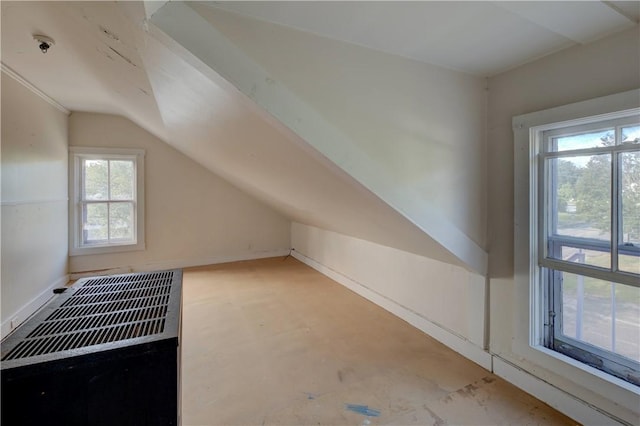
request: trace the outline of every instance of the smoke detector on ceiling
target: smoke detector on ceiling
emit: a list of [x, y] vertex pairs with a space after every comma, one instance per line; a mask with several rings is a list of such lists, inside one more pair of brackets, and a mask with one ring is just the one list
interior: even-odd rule
[[53, 39], [49, 37], [44, 35], [34, 34], [33, 36], [34, 40], [36, 40], [38, 44], [39, 49], [41, 50], [43, 54], [48, 52], [47, 51], [56, 43]]

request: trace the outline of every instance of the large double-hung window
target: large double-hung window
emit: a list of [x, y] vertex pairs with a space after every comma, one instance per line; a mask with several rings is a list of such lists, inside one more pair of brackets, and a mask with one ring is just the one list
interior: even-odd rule
[[582, 120], [577, 124], [567, 123], [548, 126], [535, 134], [536, 161], [532, 163], [535, 179], [532, 186], [536, 191], [537, 209], [535, 213], [537, 273], [542, 301], [542, 338], [544, 346], [640, 386], [640, 117], [636, 111]]

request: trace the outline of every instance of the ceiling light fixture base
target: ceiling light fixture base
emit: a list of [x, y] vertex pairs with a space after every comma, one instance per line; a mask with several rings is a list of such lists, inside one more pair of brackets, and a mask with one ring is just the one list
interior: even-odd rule
[[37, 41], [39, 49], [41, 50], [43, 54], [48, 52], [47, 51], [54, 45], [55, 45], [55, 41], [51, 38], [47, 36], [38, 34], [34, 34], [33, 39]]

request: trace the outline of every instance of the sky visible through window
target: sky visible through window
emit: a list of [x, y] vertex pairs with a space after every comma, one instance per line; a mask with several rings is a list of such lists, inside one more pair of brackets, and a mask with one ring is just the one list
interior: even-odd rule
[[[593, 132], [556, 138], [557, 146], [557, 151], [566, 151], [570, 150], [594, 148], [603, 146], [603, 139], [613, 138], [615, 129], [614, 128]], [[623, 127], [622, 133], [623, 137], [623, 142], [636, 142], [640, 141], [640, 125]], [[592, 156], [574, 156], [576, 157], [566, 158], [566, 160], [571, 162], [578, 167], [585, 168], [591, 157]]]

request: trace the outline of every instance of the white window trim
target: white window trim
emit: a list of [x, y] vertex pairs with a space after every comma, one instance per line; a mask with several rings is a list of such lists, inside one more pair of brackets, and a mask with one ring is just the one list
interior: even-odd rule
[[533, 284], [539, 282], [539, 270], [534, 253], [538, 253], [538, 235], [537, 223], [531, 223], [530, 219], [538, 210], [538, 168], [536, 155], [539, 150], [537, 135], [552, 128], [584, 124], [597, 118], [603, 120], [620, 117], [619, 113], [640, 112], [640, 89], [518, 116], [513, 118], [514, 144], [514, 321], [512, 352], [520, 358], [520, 365], [555, 386], [575, 395], [595, 394], [595, 400], [585, 397], [586, 401], [600, 407], [602, 399], [638, 415], [639, 387], [549, 349], [542, 345], [543, 330], [540, 320], [543, 314], [541, 286]]
[[[80, 147], [73, 146], [69, 148], [69, 252], [69, 256], [101, 254], [145, 250], [145, 225], [144, 220], [145, 216], [144, 173], [144, 165], [145, 151], [141, 149]], [[80, 156], [136, 156], [136, 166], [136, 243], [114, 244], [102, 246], [80, 246], [81, 229], [79, 208], [80, 194], [79, 160]]]

